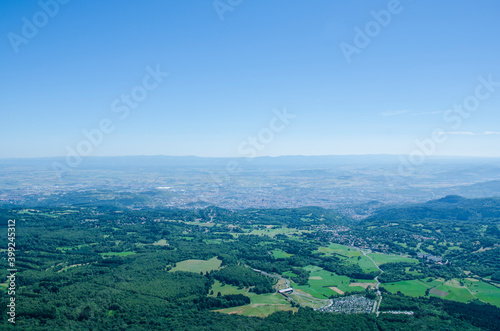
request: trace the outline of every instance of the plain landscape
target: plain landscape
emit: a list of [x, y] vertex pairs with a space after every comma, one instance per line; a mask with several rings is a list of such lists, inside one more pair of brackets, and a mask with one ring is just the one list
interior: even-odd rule
[[[365, 156], [360, 164], [352, 162], [359, 157], [302, 157], [257, 159], [223, 182], [210, 182], [211, 175], [223, 170], [227, 159], [152, 157], [89, 159], [89, 165], [76, 171], [62, 174], [50, 169], [51, 160], [38, 159], [21, 161], [22, 171], [13, 168], [16, 160], [1, 161], [2, 183], [1, 224], [15, 219], [18, 298], [17, 325], [27, 329], [36, 327], [109, 328], [131, 327], [138, 329], [197, 326], [230, 327], [243, 322], [254, 328], [276, 327], [280, 318], [290, 319], [299, 325], [312, 318], [314, 328], [332, 323], [361, 329], [435, 326], [441, 328], [495, 330], [500, 313], [500, 181], [500, 162], [496, 159], [436, 159], [414, 177], [389, 176], [394, 169], [393, 157]], [[36, 185], [35, 177], [42, 178], [45, 185]], [[7, 282], [1, 285], [7, 291], [9, 286]]]

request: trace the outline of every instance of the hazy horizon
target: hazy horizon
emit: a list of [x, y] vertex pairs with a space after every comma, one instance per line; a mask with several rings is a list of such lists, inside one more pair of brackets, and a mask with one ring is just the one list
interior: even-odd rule
[[[306, 158], [311, 157], [381, 157], [399, 157], [401, 156], [406, 157], [410, 154], [403, 154], [375, 153], [373, 154], [322, 154], [310, 155], [298, 154], [276, 155], [263, 155], [254, 157], [234, 156], [212, 156], [190, 155], [189, 154], [183, 155], [152, 154], [148, 155], [147, 154], [125, 155], [95, 155], [82, 157], [82, 159], [93, 158], [122, 158], [145, 157], [160, 157], [183, 158], [195, 158], [218, 159], [246, 159], [250, 160], [254, 159], [271, 158], [302, 157]], [[474, 155], [443, 155], [435, 154], [425, 157], [430, 160], [434, 159], [445, 158], [454, 159], [452, 158], [463, 159], [500, 159], [500, 156]], [[42, 156], [20, 157], [4, 157], [0, 156], [0, 160], [13, 160], [17, 159], [21, 160], [26, 159], [59, 159], [67, 157], [67, 155], [57, 155], [55, 156]]]

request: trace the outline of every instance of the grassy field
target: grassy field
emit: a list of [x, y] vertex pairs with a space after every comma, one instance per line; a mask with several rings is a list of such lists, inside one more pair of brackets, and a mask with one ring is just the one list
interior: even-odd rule
[[278, 294], [262, 294], [257, 296], [250, 296], [252, 303], [248, 305], [218, 310], [216, 312], [224, 313], [229, 314], [237, 314], [246, 316], [265, 317], [275, 312], [280, 311], [298, 311], [298, 308], [292, 308], [291, 306], [282, 295]]
[[[354, 264], [358, 264], [365, 272], [374, 272], [378, 271], [378, 270], [370, 259], [362, 254], [359, 250], [343, 245], [333, 243], [326, 247], [320, 247], [317, 252], [325, 256], [330, 256], [335, 255], [345, 257], [347, 261]], [[418, 260], [415, 259], [397, 255], [391, 255], [379, 253], [371, 253], [367, 255], [369, 256], [376, 262], [380, 265], [385, 263], [394, 262], [405, 262], [418, 263]]]
[[406, 267], [405, 270], [406, 273], [409, 274], [410, 274], [414, 276], [418, 276], [416, 278], [422, 277], [423, 275], [417, 271], [413, 270], [414, 271], [410, 271], [411, 267]]
[[308, 266], [303, 267], [303, 269], [308, 271], [312, 273], [323, 270], [321, 267], [312, 265], [308, 265]]
[[[462, 302], [467, 302], [476, 298], [464, 287], [460, 285], [460, 280], [453, 279], [443, 283], [443, 284], [434, 288], [437, 290], [447, 292], [448, 294], [444, 296], [445, 299]], [[435, 296], [435, 295], [431, 293], [431, 296]]]
[[476, 281], [465, 280], [464, 283], [474, 296], [483, 301], [500, 307], [500, 289], [494, 286], [482, 281]]
[[263, 294], [258, 295], [247, 290], [249, 289], [238, 289], [237, 287], [230, 285], [223, 286], [219, 281], [215, 281], [214, 285], [212, 286], [213, 296], [216, 296], [219, 291], [221, 295], [240, 294], [248, 296], [252, 302], [248, 305], [218, 310], [216, 311], [219, 312], [229, 314], [238, 314], [248, 316], [252, 316], [265, 317], [277, 311], [286, 311], [290, 310], [297, 311], [297, 308], [292, 308], [289, 302], [285, 298], [284, 296], [275, 293]]
[[390, 292], [395, 293], [399, 291], [406, 295], [415, 297], [420, 296], [425, 296], [426, 289], [430, 289], [430, 296], [440, 297], [449, 300], [461, 302], [468, 302], [477, 298], [483, 301], [500, 307], [500, 289], [482, 281], [469, 279], [464, 280], [462, 286], [459, 279], [454, 279], [446, 281], [443, 279], [433, 279], [430, 283], [427, 278], [422, 280], [414, 280], [383, 284], [382, 286]]
[[248, 290], [244, 289], [238, 289], [237, 287], [230, 285], [226, 285], [222, 286], [222, 284], [217, 280], [215, 280], [215, 282], [211, 289], [214, 293], [209, 296], [217, 296], [218, 291], [219, 292], [223, 295], [227, 295], [238, 294], [248, 295]]
[[300, 286], [292, 282], [292, 287], [303, 291], [318, 299], [326, 299], [333, 295], [334, 296], [339, 296], [338, 292], [329, 287], [334, 287], [343, 292], [364, 291], [364, 288], [359, 286], [349, 286], [352, 281], [349, 277], [335, 274], [316, 266], [308, 266], [303, 269], [305, 269], [311, 272], [307, 285]]
[[283, 277], [290, 278], [298, 276], [298, 275], [290, 271], [286, 271], [288, 272], [284, 272], [282, 275]]
[[353, 256], [346, 260], [349, 262], [354, 264], [358, 264], [364, 272], [377, 272], [378, 270], [374, 264], [368, 257], [364, 256]]
[[276, 249], [272, 251], [273, 255], [273, 257], [278, 259], [279, 258], [288, 258], [292, 256], [293, 256], [293, 254], [289, 254], [285, 252], [284, 251], [279, 249]]
[[382, 286], [390, 292], [395, 293], [399, 291], [404, 294], [410, 296], [416, 297], [421, 296], [425, 296], [426, 290], [431, 288], [441, 283], [427, 283], [420, 280], [409, 280], [407, 281], [403, 281], [391, 283], [382, 284]]
[[418, 260], [413, 258], [406, 257], [397, 255], [391, 255], [379, 253], [371, 253], [367, 255], [370, 256], [379, 266], [385, 264], [383, 263], [398, 262], [403, 262], [418, 263]]
[[342, 255], [346, 257], [355, 257], [363, 255], [360, 251], [343, 245], [331, 243], [329, 246], [325, 247], [319, 247], [318, 252], [325, 256], [332, 256], [333, 254], [337, 254]]
[[207, 261], [201, 260], [188, 260], [182, 261], [177, 263], [175, 267], [170, 270], [170, 272], [181, 271], [193, 272], [195, 273], [206, 272], [219, 269], [220, 265], [221, 265], [222, 261], [215, 257]]

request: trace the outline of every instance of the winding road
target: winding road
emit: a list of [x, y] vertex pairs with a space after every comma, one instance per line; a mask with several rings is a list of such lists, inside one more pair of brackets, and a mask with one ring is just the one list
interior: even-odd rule
[[366, 252], [360, 249], [360, 250], [362, 254], [373, 262], [375, 266], [380, 272], [380, 274], [373, 279], [375, 279], [377, 283], [376, 287], [377, 291], [378, 296], [379, 294], [380, 300], [375, 304], [374, 309], [374, 311], [372, 312], [376, 313], [377, 318], [378, 317], [380, 313], [379, 311], [380, 305], [382, 301], [383, 298], [381, 293], [379, 289], [380, 284], [381, 284], [379, 280], [378, 281], [379, 276], [383, 273], [383, 271], [379, 266], [371, 257], [366, 254]]

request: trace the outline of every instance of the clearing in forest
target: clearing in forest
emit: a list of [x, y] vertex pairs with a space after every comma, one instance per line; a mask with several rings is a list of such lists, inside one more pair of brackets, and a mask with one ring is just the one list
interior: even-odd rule
[[176, 266], [170, 270], [171, 272], [180, 271], [195, 272], [193, 273], [208, 272], [214, 270], [218, 270], [222, 262], [222, 261], [217, 258], [219, 257], [215, 257], [207, 261], [203, 260], [187, 260], [176, 263]]

